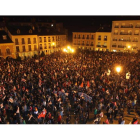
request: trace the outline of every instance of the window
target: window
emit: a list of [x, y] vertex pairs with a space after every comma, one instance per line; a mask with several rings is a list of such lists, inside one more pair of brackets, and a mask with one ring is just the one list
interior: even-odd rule
[[94, 37], [95, 36], [91, 35], [91, 39], [94, 39]]
[[74, 35], [75, 40], [76, 39], [76, 35]]
[[32, 32], [31, 28], [29, 31], [30, 35]]
[[80, 39], [80, 35], [79, 34], [78, 39]]
[[31, 41], [29, 37], [28, 40], [28, 44], [31, 44]]
[[33, 42], [35, 45], [36, 41], [36, 38], [33, 38]]
[[44, 49], [47, 49], [46, 42], [44, 45]]
[[48, 46], [49, 44], [49, 50], [51, 48], [51, 44], [49, 42]]
[[44, 37], [44, 42], [46, 42], [46, 37]]
[[82, 39], [86, 39], [85, 38], [84, 34]]
[[37, 45], [34, 45], [34, 49], [36, 52], [37, 48]]
[[18, 34], [20, 34], [20, 30], [18, 28], [17, 33]]
[[3, 35], [3, 40], [7, 40], [7, 36], [5, 35]]
[[107, 41], [107, 36], [104, 36], [104, 41]]
[[42, 44], [40, 44], [40, 50], [44, 49], [42, 48]]
[[25, 44], [25, 41], [23, 37], [22, 40], [22, 44]]
[[18, 40], [16, 37], [15, 41], [15, 45], [19, 45]]
[[51, 40], [49, 36], [48, 38], [48, 42], [51, 42]]
[[0, 55], [2, 55], [2, 52], [0, 48]]
[[54, 41], [54, 37], [52, 37], [52, 41]]
[[10, 49], [8, 49], [10, 48], [6, 49], [6, 54], [9, 55], [10, 55]]
[[87, 39], [89, 39], [89, 35], [87, 35]]
[[42, 42], [42, 37], [39, 37], [39, 42]]
[[19, 52], [19, 46], [16, 46], [16, 52]]
[[28, 50], [31, 51], [31, 45], [28, 45]]
[[134, 36], [135, 35], [139, 35], [139, 30], [135, 30]]
[[22, 46], [23, 53], [24, 52], [26, 51], [25, 46]]
[[101, 40], [101, 35], [99, 35], [98, 38], [98, 40]]

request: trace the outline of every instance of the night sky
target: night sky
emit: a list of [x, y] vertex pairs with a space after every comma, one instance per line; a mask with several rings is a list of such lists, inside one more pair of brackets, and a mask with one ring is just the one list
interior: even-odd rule
[[[68, 29], [68, 40], [71, 41], [72, 33], [72, 32], [77, 31], [79, 31], [83, 29], [84, 28], [89, 28], [96, 27], [96, 25], [98, 29], [98, 26], [110, 25], [111, 28], [112, 22], [114, 20], [140, 20], [140, 16], [125, 16], [121, 15], [123, 16], [27, 16], [29, 17], [25, 16], [10, 16], [10, 20], [23, 21], [30, 21], [30, 19], [34, 17], [38, 21], [45, 21], [56, 20], [56, 22], [63, 22], [64, 27], [67, 29]], [[0, 18], [0, 21], [4, 20], [3, 19], [2, 15]]]

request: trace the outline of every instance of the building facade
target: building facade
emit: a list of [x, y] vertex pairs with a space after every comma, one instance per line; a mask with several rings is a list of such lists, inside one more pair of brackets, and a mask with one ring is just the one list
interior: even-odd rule
[[96, 50], [103, 51], [110, 51], [110, 46], [111, 32], [94, 32], [96, 33], [92, 32], [94, 33], [82, 32], [73, 32], [73, 46], [76, 50], [78, 48], [91, 50], [95, 50], [98, 51]]
[[140, 50], [140, 20], [130, 20], [126, 21], [126, 20], [124, 21], [113, 21], [112, 24], [111, 42], [111, 51], [124, 52], [129, 52], [127, 51], [136, 52], [139, 50]]
[[[36, 54], [37, 55], [42, 53], [43, 51], [45, 55], [46, 54], [50, 54], [54, 52], [58, 51], [65, 47], [66, 47], [66, 35], [64, 34], [53, 33], [43, 32], [35, 32], [33, 29], [29, 28], [24, 28], [24, 30], [21, 28], [19, 27], [15, 30], [13, 27], [12, 29], [5, 27], [2, 32], [1, 37], [5, 36], [9, 39], [7, 40], [2, 40], [1, 38], [2, 42], [0, 42], [0, 57], [6, 58], [8, 56], [15, 58], [16, 58], [19, 56], [23, 59], [26, 57], [32, 57]], [[6, 49], [10, 48], [10, 51]]]
[[7, 34], [4, 30], [0, 30], [0, 57], [7, 58], [5, 57], [10, 57], [15, 58], [14, 49], [14, 44]]
[[73, 42], [73, 46], [75, 49], [82, 48], [80, 49], [85, 49], [94, 50], [95, 48], [95, 33], [85, 32], [73, 32], [73, 37], [72, 38]]
[[110, 51], [110, 44], [111, 36], [111, 32], [96, 32], [95, 35], [95, 51]]

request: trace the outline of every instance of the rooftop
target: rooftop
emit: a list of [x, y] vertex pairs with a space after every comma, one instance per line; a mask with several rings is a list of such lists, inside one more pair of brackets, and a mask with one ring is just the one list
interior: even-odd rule
[[4, 30], [0, 30], [0, 43], [13, 43], [11, 39], [10, 39], [8, 35]]

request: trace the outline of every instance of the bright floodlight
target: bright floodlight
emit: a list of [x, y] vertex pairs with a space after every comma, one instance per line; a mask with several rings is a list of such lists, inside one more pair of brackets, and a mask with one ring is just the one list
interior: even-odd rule
[[66, 47], [69, 49], [70, 49], [70, 46]]
[[64, 48], [63, 51], [66, 52], [68, 51]]
[[74, 51], [74, 49], [71, 49], [72, 54]]
[[128, 46], [128, 50], [129, 49], [132, 47]]
[[55, 45], [55, 43], [52, 43], [52, 45]]
[[116, 71], [119, 73], [121, 71], [121, 67], [119, 65], [117, 68], [116, 66]]

